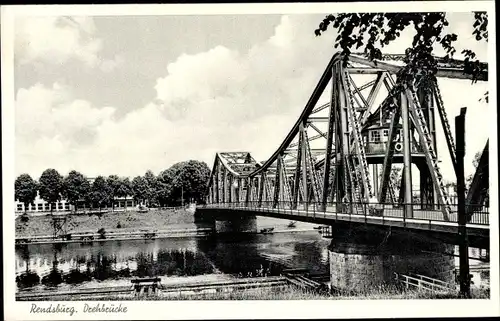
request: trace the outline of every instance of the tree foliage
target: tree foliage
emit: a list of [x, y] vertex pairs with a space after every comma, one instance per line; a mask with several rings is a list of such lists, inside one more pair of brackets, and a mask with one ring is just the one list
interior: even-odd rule
[[132, 193], [131, 183], [128, 177], [123, 177], [119, 179], [119, 182], [118, 187], [115, 192], [115, 196], [124, 198], [133, 194]]
[[[406, 66], [398, 73], [398, 78], [404, 81], [423, 81], [437, 72], [437, 62], [432, 53], [437, 43], [446, 51], [445, 60], [451, 60], [456, 52], [454, 44], [458, 38], [457, 34], [446, 32], [449, 23], [444, 12], [417, 13], [341, 13], [336, 15], [330, 14], [323, 19], [315, 31], [316, 36], [320, 36], [330, 26], [337, 30], [338, 34], [334, 46], [342, 50], [346, 62], [350, 53], [354, 50], [363, 50], [369, 59], [382, 59], [382, 49], [398, 38], [405, 29], [413, 28], [414, 34], [412, 43], [405, 53], [405, 60]], [[473, 82], [477, 80], [478, 75], [483, 72], [486, 67], [480, 63], [473, 51], [465, 48], [462, 53], [465, 57], [464, 72], [473, 76]], [[474, 12], [473, 34], [478, 41], [483, 40], [488, 42], [488, 17], [486, 12]]]
[[138, 176], [132, 180], [131, 184], [132, 190], [132, 194], [135, 201], [140, 203], [144, 203], [146, 199], [148, 192], [148, 188], [147, 183], [144, 177]]
[[24, 204], [25, 214], [29, 205], [29, 204], [33, 204], [37, 195], [38, 189], [38, 185], [36, 181], [32, 179], [31, 175], [26, 174], [22, 174], [16, 178], [15, 183], [15, 199]]
[[62, 182], [62, 176], [54, 169], [46, 169], [42, 174], [39, 180], [39, 193], [40, 197], [50, 204], [51, 212], [53, 211], [55, 203], [61, 200]]
[[157, 178], [157, 195], [159, 203], [163, 206], [169, 205], [171, 203], [172, 185], [173, 180], [174, 176], [173, 175], [173, 171], [167, 169], [161, 172], [160, 173]]
[[175, 201], [180, 200], [187, 202], [191, 200], [198, 202], [203, 202], [210, 173], [210, 170], [206, 163], [194, 160], [189, 160], [191, 161], [177, 163], [168, 169], [172, 178], [170, 198]]
[[[127, 177], [119, 177], [115, 175], [111, 175], [106, 178], [99, 175], [92, 184], [84, 175], [74, 170], [70, 171], [68, 175], [63, 178], [53, 169], [46, 170], [40, 179], [40, 196], [52, 205], [63, 197], [70, 203], [76, 206], [79, 201], [84, 200], [93, 207], [104, 208], [114, 201], [116, 197], [132, 197], [138, 203], [146, 203], [150, 206], [171, 206], [192, 201], [204, 202], [210, 171], [206, 163], [194, 160], [178, 163], [163, 171], [156, 177], [150, 169], [142, 176], [136, 176], [132, 181]], [[38, 185], [26, 173], [16, 179], [16, 200], [22, 201], [33, 202], [35, 198]]]
[[109, 195], [109, 200], [112, 205], [113, 210], [114, 208], [114, 203], [115, 197], [118, 197], [118, 195], [121, 185], [120, 178], [116, 175], [111, 175], [107, 177], [106, 182], [108, 187]]
[[474, 173], [467, 176], [466, 181], [465, 179], [466, 190], [468, 190], [471, 184], [476, 171], [479, 165], [480, 160], [482, 155], [482, 151], [479, 151], [475, 153], [472, 163], [473, 163], [474, 171]]
[[93, 206], [98, 207], [99, 209], [103, 207], [109, 203], [110, 199], [110, 189], [105, 178], [102, 176], [98, 176], [92, 184], [90, 196], [90, 200]]
[[82, 174], [72, 169], [68, 174], [62, 181], [62, 186], [61, 195], [71, 204], [75, 206], [75, 211], [77, 210], [77, 206], [79, 201], [88, 199], [91, 188], [91, 186], [87, 178]]
[[151, 170], [149, 170], [144, 174], [144, 179], [146, 183], [147, 188], [146, 192], [145, 197], [149, 206], [153, 206], [152, 205], [157, 203], [158, 194], [157, 193], [157, 179], [156, 177]]

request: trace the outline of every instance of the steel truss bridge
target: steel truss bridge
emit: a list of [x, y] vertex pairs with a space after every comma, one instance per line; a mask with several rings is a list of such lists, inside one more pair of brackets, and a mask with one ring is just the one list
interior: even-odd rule
[[[441, 172], [437, 153], [436, 136], [438, 130], [445, 137], [448, 149], [446, 155], [456, 167], [456, 146], [438, 83], [438, 78], [471, 79], [470, 75], [463, 74], [463, 62], [438, 60], [438, 70], [433, 78], [411, 86], [398, 81], [396, 74], [402, 67], [402, 55], [390, 55], [381, 60], [370, 60], [358, 54], [350, 54], [346, 65], [342, 54], [337, 53], [331, 59], [297, 121], [271, 157], [264, 162], [257, 162], [249, 152], [220, 152], [216, 154], [209, 182], [204, 210], [232, 210], [305, 221], [329, 223], [340, 220], [356, 221], [458, 233], [457, 205], [450, 197]], [[466, 199], [466, 209], [469, 220], [468, 228], [471, 234], [489, 235], [488, 190], [488, 141], [484, 149]], [[402, 176], [393, 175], [396, 164], [402, 164]], [[418, 176], [419, 195], [412, 190], [412, 184]], [[480, 74], [479, 81], [487, 81], [487, 74]], [[418, 169], [418, 173], [412, 173], [412, 163]]]

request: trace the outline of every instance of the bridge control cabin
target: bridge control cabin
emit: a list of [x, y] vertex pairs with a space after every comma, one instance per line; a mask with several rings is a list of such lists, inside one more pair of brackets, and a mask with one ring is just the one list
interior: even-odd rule
[[[387, 143], [389, 138], [390, 124], [391, 126], [390, 114], [380, 115], [380, 111], [370, 115], [362, 129], [361, 133], [363, 140], [367, 162], [371, 164], [382, 164], [387, 150]], [[394, 163], [402, 163], [403, 151], [403, 131], [402, 124], [398, 123], [396, 126], [396, 132], [394, 140], [396, 142], [394, 145]], [[411, 152], [413, 158], [425, 160], [423, 149], [414, 137], [412, 137]]]
[[[378, 198], [381, 181], [382, 167], [387, 150], [387, 143], [389, 139], [391, 123], [392, 112], [387, 110], [382, 112], [378, 109], [367, 118], [361, 129], [361, 135], [363, 139], [367, 164], [371, 167], [371, 173], [373, 174], [374, 194]], [[422, 208], [436, 204], [435, 192], [432, 183], [429, 179], [431, 175], [428, 168], [423, 148], [416, 132], [414, 124], [410, 122], [411, 154], [411, 163], [415, 165], [418, 169], [419, 174], [419, 197]], [[396, 132], [394, 136], [394, 153], [392, 157], [392, 164], [404, 164], [403, 153], [404, 144], [403, 139], [403, 127], [400, 120], [395, 126]], [[435, 138], [435, 132], [431, 127], [431, 137]], [[433, 114], [429, 109], [427, 115], [433, 118]], [[402, 182], [392, 182], [400, 187]]]

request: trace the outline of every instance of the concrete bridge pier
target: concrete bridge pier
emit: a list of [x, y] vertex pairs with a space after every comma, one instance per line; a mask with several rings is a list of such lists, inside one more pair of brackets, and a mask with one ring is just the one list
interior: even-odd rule
[[330, 277], [332, 288], [343, 291], [362, 293], [370, 292], [384, 286], [395, 284], [394, 272], [407, 275], [411, 273], [418, 274], [437, 279], [453, 284], [455, 283], [454, 270], [454, 257], [442, 253], [453, 253], [454, 245], [420, 240], [404, 235], [399, 235], [388, 230], [384, 231], [376, 231], [368, 229], [348, 229], [334, 229], [331, 243], [329, 247]]
[[216, 234], [228, 233], [257, 233], [257, 220], [255, 216], [249, 216], [245, 215], [241, 216], [237, 215], [231, 215], [231, 217], [214, 217], [215, 229]]

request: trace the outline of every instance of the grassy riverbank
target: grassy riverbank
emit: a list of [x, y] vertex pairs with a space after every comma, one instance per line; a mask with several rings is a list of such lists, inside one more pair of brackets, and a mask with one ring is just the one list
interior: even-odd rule
[[[255, 290], [248, 290], [224, 293], [209, 294], [201, 295], [193, 297], [189, 296], [183, 296], [171, 299], [180, 300], [370, 300], [425, 299], [458, 299], [458, 293], [437, 294], [421, 291], [412, 291], [400, 292], [388, 290], [376, 291], [364, 294], [336, 295], [319, 294], [319, 293], [301, 289], [291, 286], [278, 289], [266, 288]], [[473, 291], [473, 299], [484, 299], [489, 298], [489, 292], [479, 291]], [[156, 299], [161, 300], [161, 298]]]
[[[88, 231], [96, 231], [101, 228], [108, 229], [115, 229], [119, 226], [124, 229], [167, 229], [178, 225], [194, 223], [194, 216], [192, 212], [188, 210], [176, 210], [170, 209], [168, 210], [151, 210], [144, 213], [140, 213], [136, 211], [118, 212], [110, 212], [99, 215], [95, 214], [88, 214], [68, 215], [67, 218], [66, 228], [68, 233], [72, 233]], [[50, 235], [53, 233], [53, 227], [52, 218], [49, 214], [44, 216], [31, 216], [27, 222], [23, 222], [19, 216], [15, 221], [16, 233], [16, 237], [28, 237]]]
[[[458, 293], [449, 293], [439, 294], [422, 291], [411, 290], [403, 292], [387, 289], [375, 290], [370, 293], [363, 294], [335, 295], [322, 294], [298, 288], [290, 285], [290, 286], [275, 288], [270, 287], [266, 288], [251, 289], [239, 291], [201, 294], [195, 295], [185, 295], [169, 297], [145, 297], [138, 300], [162, 301], [167, 300], [408, 300], [437, 299], [459, 299]], [[472, 299], [490, 299], [489, 290], [472, 288]], [[119, 297], [111, 295], [108, 297], [101, 297], [95, 300], [104, 301], [109, 300], [134, 301], [139, 299], [132, 297]]]

